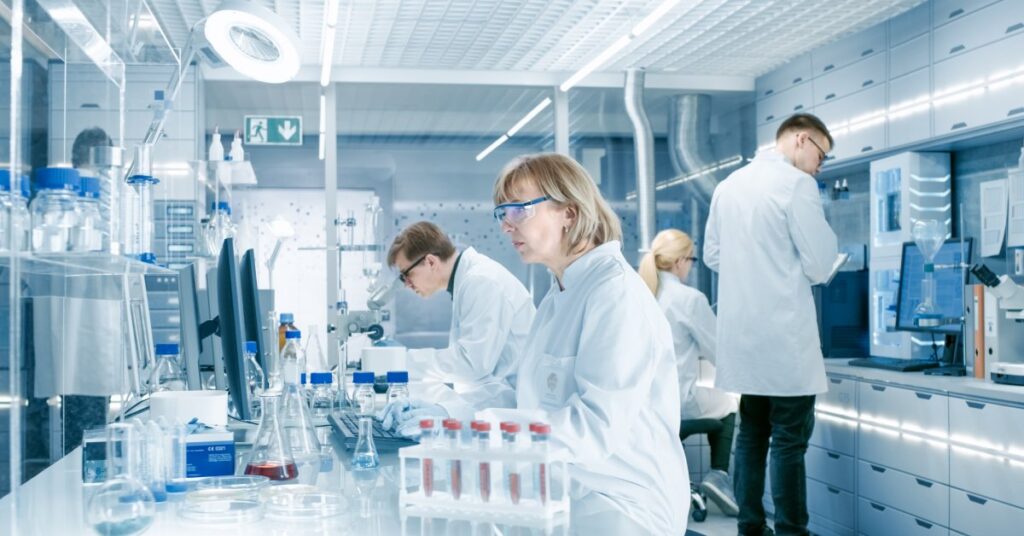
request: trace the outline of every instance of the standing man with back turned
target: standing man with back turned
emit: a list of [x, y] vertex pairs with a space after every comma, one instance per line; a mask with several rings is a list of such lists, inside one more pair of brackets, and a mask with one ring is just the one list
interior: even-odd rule
[[707, 266], [719, 273], [717, 388], [741, 394], [740, 427], [735, 449], [734, 491], [739, 507], [738, 526], [740, 535], [773, 534], [767, 525], [762, 499], [764, 493], [766, 461], [770, 439], [772, 496], [775, 508], [775, 531], [779, 534], [808, 535], [804, 457], [813, 428], [815, 395], [828, 391], [811, 287], [825, 281], [837, 256], [837, 238], [826, 221], [814, 178], [834, 143], [826, 126], [812, 114], [796, 114], [784, 121], [777, 131], [775, 148], [759, 153], [751, 163], [731, 174], [714, 192], [705, 234], [704, 259]]

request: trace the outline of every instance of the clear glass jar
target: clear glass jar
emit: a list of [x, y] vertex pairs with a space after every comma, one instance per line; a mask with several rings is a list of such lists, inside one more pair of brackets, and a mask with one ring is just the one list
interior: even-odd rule
[[32, 232], [32, 249], [38, 253], [61, 253], [73, 251], [74, 236], [80, 220], [76, 192], [79, 188], [80, 178], [77, 170], [66, 168], [45, 168], [38, 171], [36, 177], [40, 190], [30, 205]]
[[98, 179], [91, 177], [81, 177], [81, 189], [78, 200], [78, 206], [80, 222], [74, 237], [73, 249], [78, 252], [96, 252], [103, 251], [104, 245], [108, 239], [100, 209], [99, 199], [100, 195], [100, 185]]
[[169, 391], [179, 391], [186, 390], [186, 377], [179, 358], [179, 346], [173, 343], [155, 345], [156, 364], [150, 377], [150, 392]]
[[372, 415], [374, 412], [375, 394], [374, 389], [374, 374], [371, 372], [356, 372], [353, 376], [353, 381], [355, 388], [354, 399], [359, 410], [359, 415]]
[[408, 400], [409, 396], [408, 381], [408, 371], [389, 371], [387, 374], [388, 389], [387, 394], [387, 401], [390, 403], [400, 400]]
[[206, 232], [207, 234], [206, 239], [209, 250], [215, 253], [219, 251], [222, 246], [224, 240], [228, 238], [234, 238], [237, 232], [237, 227], [233, 224], [231, 216], [232, 211], [229, 202], [221, 201], [211, 206], [212, 214]]
[[332, 384], [333, 376], [331, 372], [313, 372], [311, 375], [311, 381], [313, 388], [311, 404], [313, 415], [317, 417], [325, 417], [330, 414], [333, 408], [335, 397]]
[[15, 226], [15, 239], [12, 246], [18, 251], [31, 251], [31, 218], [28, 206], [28, 200], [31, 196], [30, 180], [26, 174], [21, 177], [21, 188], [11, 200], [11, 211]]

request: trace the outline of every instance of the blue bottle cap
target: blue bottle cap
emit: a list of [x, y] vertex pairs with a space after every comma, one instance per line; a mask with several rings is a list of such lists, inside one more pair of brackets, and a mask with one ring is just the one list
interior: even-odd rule
[[78, 171], [72, 168], [56, 167], [47, 167], [37, 171], [35, 175], [36, 181], [40, 189], [62, 190], [69, 190], [78, 191], [80, 188], [80, 176]]
[[246, 341], [245, 346], [245, 352], [248, 353], [254, 354], [258, 352], [257, 344], [256, 341]]
[[353, 384], [374, 384], [374, 372], [355, 372], [353, 375]]
[[231, 208], [229, 202], [223, 201], [211, 204], [211, 210], [220, 210], [225, 211], [229, 215], [231, 215]]
[[313, 372], [311, 375], [311, 383], [315, 385], [326, 384], [332, 384], [332, 374], [329, 372]]
[[307, 375], [304, 371], [300, 375], [300, 382], [303, 386], [304, 385], [308, 383], [307, 379]]
[[175, 343], [164, 343], [160, 344], [155, 344], [155, 354], [159, 356], [160, 355], [177, 355], [179, 352], [179, 345]]
[[80, 196], [83, 197], [93, 199], [98, 199], [100, 195], [100, 183], [98, 178], [90, 177], [81, 177], [81, 187]]
[[295, 339], [301, 339], [301, 331], [297, 330], [290, 330], [285, 332], [285, 338], [286, 340]]
[[286, 324], [295, 322], [294, 321], [294, 317], [292, 313], [281, 313], [280, 316], [280, 323]]
[[409, 380], [407, 371], [388, 371], [387, 374], [387, 381], [390, 385], [390, 383], [408, 383]]
[[21, 194], [23, 198], [28, 199], [31, 195], [31, 182], [30, 178], [27, 174], [21, 176], [20, 185], [21, 183]]
[[138, 255], [138, 260], [144, 263], [151, 264], [156, 264], [156, 257], [155, 253], [148, 252], [150, 253], [142, 253]]
[[0, 169], [0, 191], [6, 192], [10, 191], [10, 173], [8, 169]]

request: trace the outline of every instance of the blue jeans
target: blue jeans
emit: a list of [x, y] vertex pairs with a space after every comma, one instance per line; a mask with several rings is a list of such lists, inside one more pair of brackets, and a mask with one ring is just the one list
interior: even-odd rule
[[766, 527], [766, 516], [762, 501], [764, 493], [767, 456], [770, 448], [771, 493], [775, 509], [774, 526], [777, 535], [806, 535], [809, 518], [806, 503], [806, 482], [804, 458], [814, 424], [814, 408], [815, 396], [775, 397], [743, 394], [740, 403], [740, 425], [735, 450], [734, 491], [739, 506], [738, 527], [740, 535], [761, 535]]

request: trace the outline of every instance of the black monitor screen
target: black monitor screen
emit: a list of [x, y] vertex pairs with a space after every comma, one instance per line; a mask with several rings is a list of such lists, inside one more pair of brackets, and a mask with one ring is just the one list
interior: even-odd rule
[[[961, 243], [959, 239], [949, 239], [941, 247], [934, 260], [936, 267], [934, 274], [936, 285], [935, 312], [947, 321], [962, 318], [964, 314], [963, 289], [964, 284], [963, 271], [960, 267], [961, 262], [969, 263], [971, 255], [971, 239], [967, 238]], [[960, 334], [962, 327], [960, 323], [945, 323], [936, 327], [920, 326], [915, 323], [915, 310], [922, 300], [922, 282], [924, 275], [924, 257], [914, 242], [903, 243], [901, 270], [897, 302], [896, 329], [906, 331], [919, 331], [937, 333]]]
[[242, 301], [244, 310], [244, 328], [246, 340], [256, 342], [257, 348], [256, 360], [265, 371], [267, 367], [264, 359], [262, 331], [262, 322], [256, 271], [255, 252], [250, 248], [242, 256], [240, 268], [240, 276]]
[[228, 238], [224, 241], [219, 257], [217, 271], [217, 286], [219, 329], [229, 396], [236, 413], [241, 420], [251, 419], [248, 391], [244, 375], [244, 354], [245, 332], [243, 324], [243, 308], [240, 289], [240, 280], [234, 250], [233, 239]]

